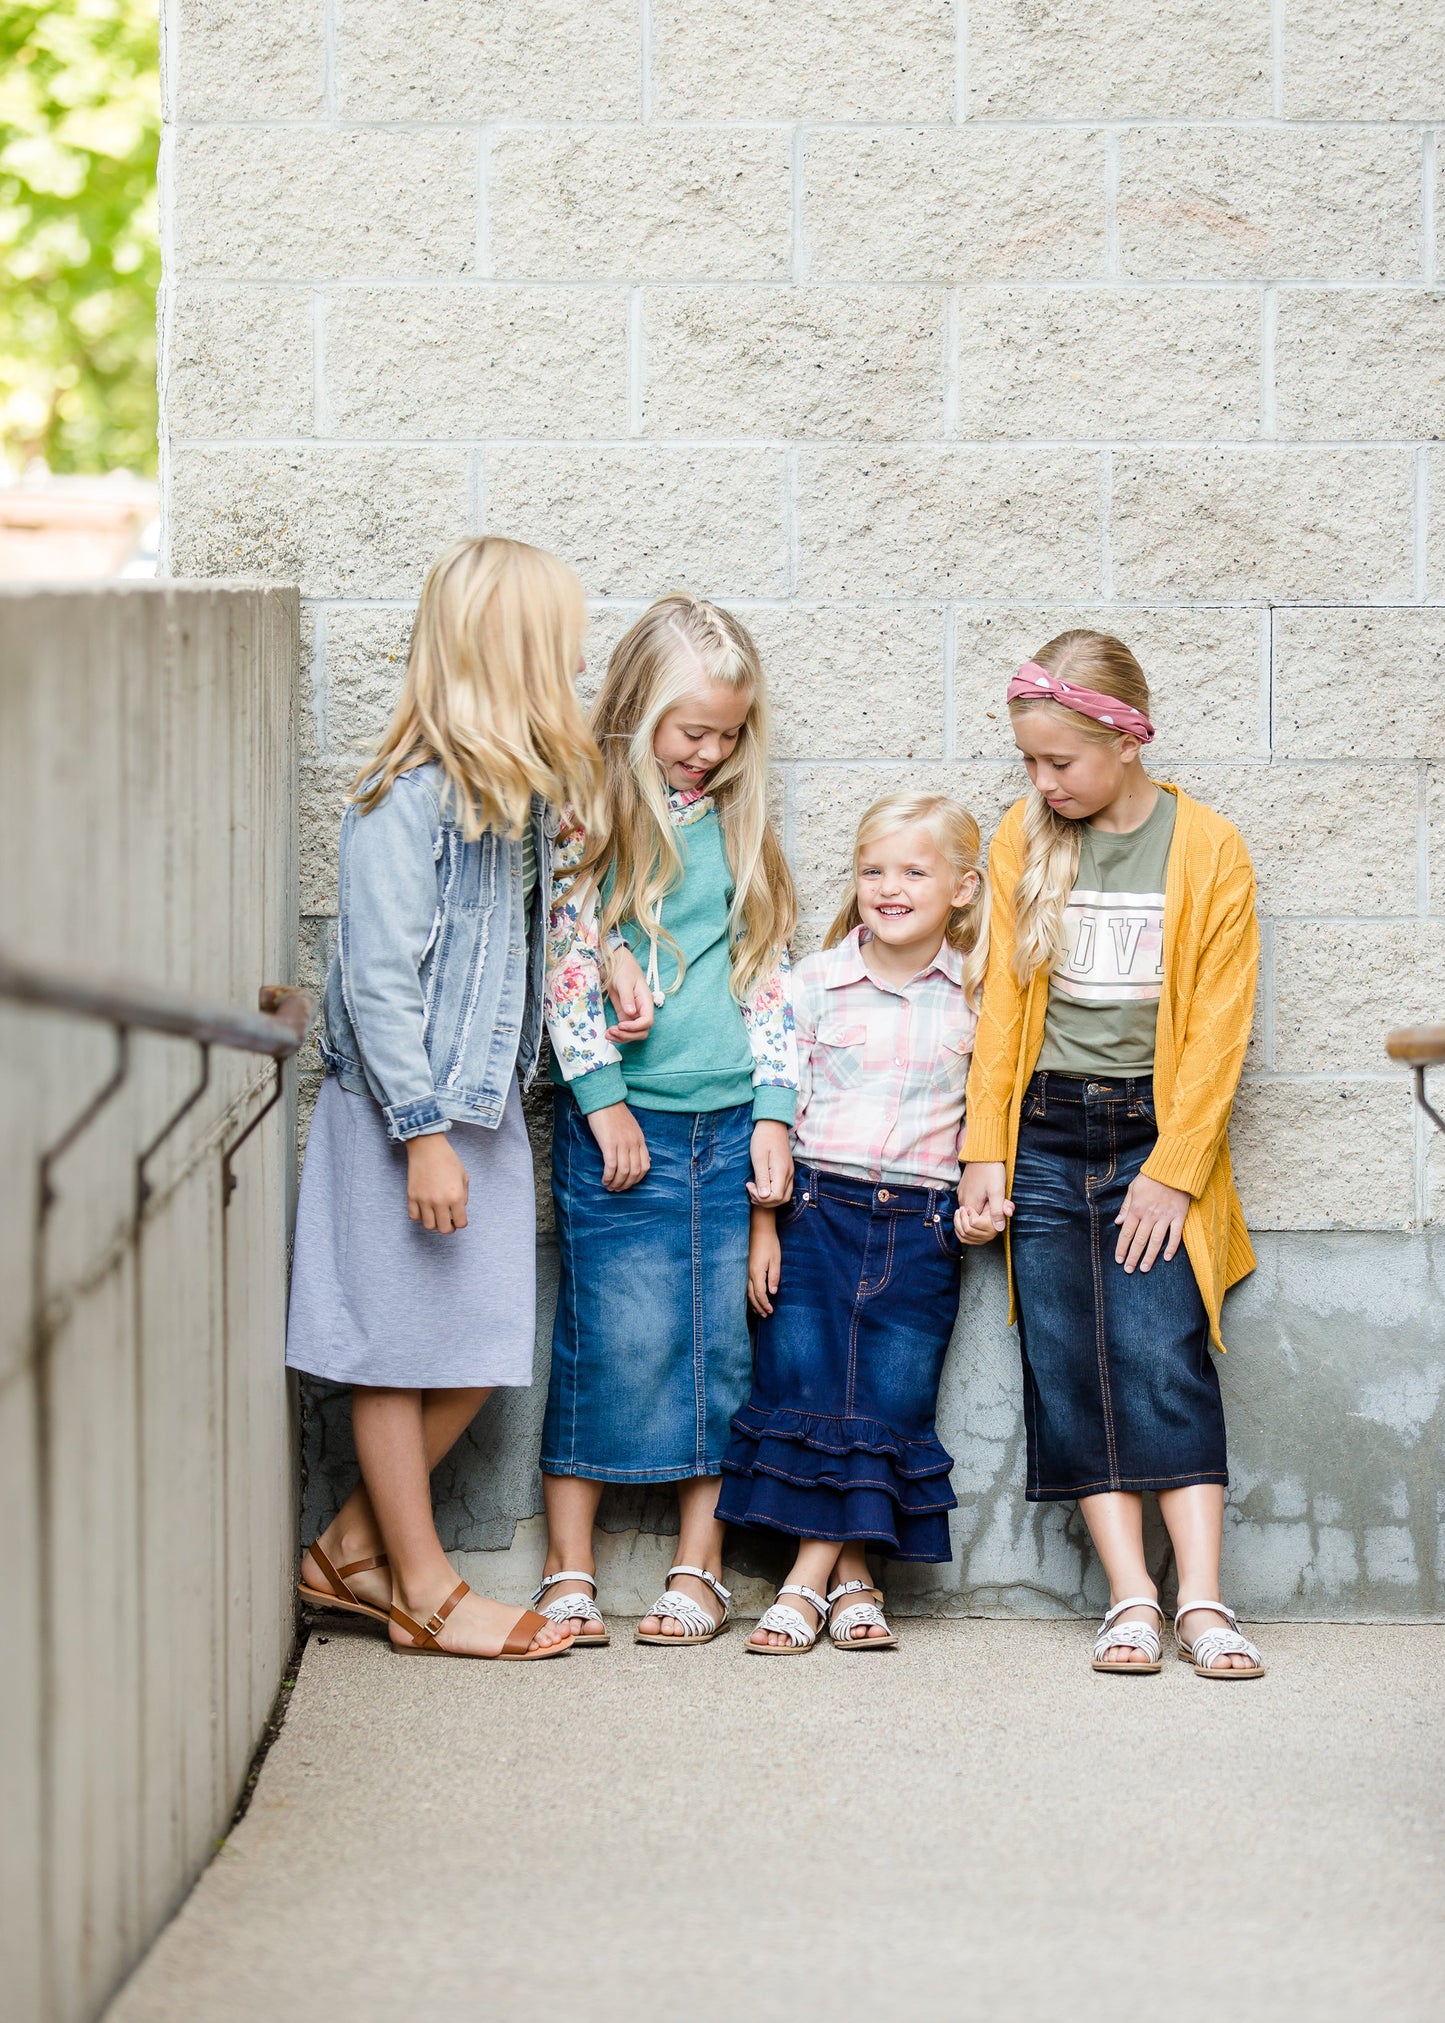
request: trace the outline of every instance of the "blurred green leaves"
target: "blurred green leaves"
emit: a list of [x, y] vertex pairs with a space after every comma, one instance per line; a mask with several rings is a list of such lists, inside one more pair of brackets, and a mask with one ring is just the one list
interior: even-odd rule
[[62, 0], [44, 7], [3, 2], [0, 6], [0, 457], [16, 471], [38, 456], [57, 472], [91, 472], [120, 467], [151, 474], [156, 463], [155, 298], [160, 266], [154, 184], [159, 136], [158, 8], [155, 0]]

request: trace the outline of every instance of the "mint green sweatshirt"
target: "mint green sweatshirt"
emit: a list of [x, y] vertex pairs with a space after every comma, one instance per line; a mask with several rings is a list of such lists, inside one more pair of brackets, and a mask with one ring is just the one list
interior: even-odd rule
[[[674, 834], [685, 864], [683, 881], [662, 901], [661, 921], [686, 958], [682, 984], [674, 991], [679, 966], [668, 943], [658, 942], [658, 980], [667, 993], [646, 1039], [624, 1046], [622, 1063], [604, 1063], [566, 1084], [585, 1115], [624, 1100], [636, 1108], [680, 1112], [711, 1112], [751, 1102], [754, 1120], [771, 1119], [791, 1125], [796, 1108], [796, 1088], [753, 1084], [753, 1053], [742, 1011], [730, 988], [729, 912], [734, 888], [717, 813], [712, 809], [700, 818], [679, 826]], [[648, 939], [633, 922], [624, 922], [621, 932], [646, 973], [650, 952]], [[553, 1081], [564, 1081], [554, 1058]]]

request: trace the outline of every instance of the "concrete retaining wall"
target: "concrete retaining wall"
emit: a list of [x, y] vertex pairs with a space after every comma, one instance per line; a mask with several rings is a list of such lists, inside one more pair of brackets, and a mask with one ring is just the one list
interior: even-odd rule
[[[214, 1050], [208, 1089], [141, 1174], [136, 1161], [197, 1082], [198, 1052], [190, 1042], [133, 1034], [127, 1080], [50, 1172], [55, 1196], [38, 1245], [37, 1163], [111, 1076], [117, 1045], [109, 1027], [0, 1003], [0, 1132], [5, 1146], [0, 1255], [0, 1520], [8, 1579], [0, 1706], [0, 1940], [6, 2016], [58, 2023], [94, 2016], [180, 1900], [224, 1833], [292, 1645], [296, 1466], [292, 1417], [280, 1355], [295, 1105], [283, 1102], [236, 1153], [234, 1194], [223, 1199], [221, 1155], [273, 1093], [271, 1062]], [[122, 977], [253, 1011], [260, 984], [292, 980], [296, 894], [293, 719], [297, 598], [284, 588], [132, 585], [86, 591], [0, 590], [0, 941], [16, 957], [94, 978]]]
[[[492, 527], [548, 543], [580, 569], [591, 601], [593, 667], [648, 598], [681, 582], [729, 601], [756, 630], [779, 698], [777, 805], [807, 911], [804, 946], [832, 911], [856, 812], [877, 792], [913, 780], [952, 788], [990, 824], [1021, 786], [999, 700], [1010, 667], [1063, 626], [1103, 622], [1136, 645], [1158, 694], [1158, 767], [1241, 822], [1257, 860], [1265, 925], [1260, 1011], [1233, 1134], [1246, 1210], [1285, 1258], [1423, 1256], [1442, 1162], [1380, 1050], [1384, 1029], [1445, 1007], [1445, 573], [1439, 128], [1445, 124], [1445, 29], [1431, 0], [1121, 0], [1080, 8], [998, 1], [472, 0], [401, 10], [383, 0], [304, 0], [281, 23], [263, 0], [166, 0], [164, 448], [166, 535], [176, 571], [247, 570], [301, 582], [309, 685], [304, 713], [303, 940], [312, 974], [324, 966], [334, 908], [334, 837], [345, 778], [392, 703], [424, 563], [459, 530]], [[1268, 1465], [1305, 1480], [1291, 1438], [1343, 1466], [1336, 1429], [1302, 1378]], [[1427, 1301], [1389, 1333], [1389, 1372], [1428, 1367], [1433, 1318]], [[993, 1480], [993, 1448], [967, 1426], [961, 1471]], [[1424, 1589], [1384, 1585], [1380, 1606], [1422, 1606]], [[1035, 1579], [1035, 1548], [1021, 1540], [1010, 1578]]]

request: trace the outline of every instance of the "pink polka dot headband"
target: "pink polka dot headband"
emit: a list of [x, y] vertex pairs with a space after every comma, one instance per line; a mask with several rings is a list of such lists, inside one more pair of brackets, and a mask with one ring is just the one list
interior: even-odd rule
[[1052, 700], [1078, 713], [1101, 723], [1122, 734], [1133, 736], [1143, 746], [1155, 738], [1155, 730], [1147, 716], [1127, 703], [1098, 691], [1062, 680], [1034, 661], [1022, 664], [1009, 683], [1006, 700], [1012, 702], [1019, 699]]

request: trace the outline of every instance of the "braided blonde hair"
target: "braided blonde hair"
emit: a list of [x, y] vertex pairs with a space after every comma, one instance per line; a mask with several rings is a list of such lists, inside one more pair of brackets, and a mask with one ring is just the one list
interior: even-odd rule
[[976, 819], [959, 803], [943, 795], [920, 793], [897, 793], [875, 802], [863, 813], [856, 836], [849, 894], [829, 928], [823, 946], [834, 948], [862, 923], [857, 897], [857, 867], [868, 847], [882, 837], [908, 827], [921, 826], [929, 835], [959, 883], [972, 871], [978, 880], [972, 899], [951, 911], [944, 931], [947, 942], [964, 957], [963, 988], [970, 1009], [977, 1009], [987, 963], [989, 896], [982, 860], [980, 829]]
[[[1023, 824], [1024, 863], [1014, 890], [1015, 938], [1012, 966], [1017, 981], [1025, 983], [1040, 970], [1050, 974], [1064, 955], [1064, 914], [1078, 871], [1082, 824], [1053, 810], [1035, 786], [1029, 785]], [[1079, 628], [1061, 633], [1030, 657], [1049, 673], [1127, 703], [1148, 716], [1150, 708], [1149, 688], [1141, 666], [1130, 649], [1114, 635]], [[1122, 734], [1049, 698], [1020, 697], [1008, 704], [1012, 718], [1027, 712], [1046, 712], [1090, 739], [1119, 745]]]

